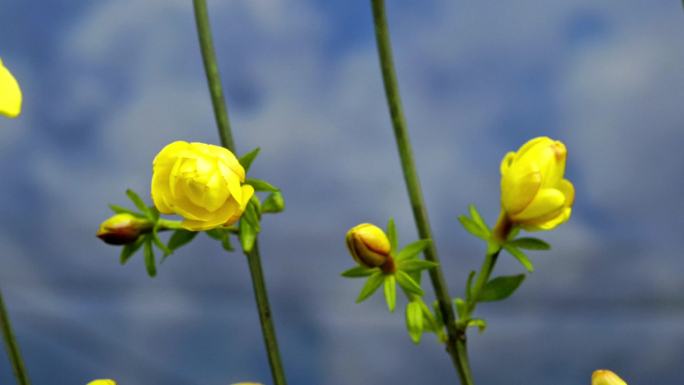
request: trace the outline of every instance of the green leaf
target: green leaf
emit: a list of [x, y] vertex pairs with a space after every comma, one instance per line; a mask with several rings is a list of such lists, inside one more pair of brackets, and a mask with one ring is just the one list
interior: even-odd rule
[[144, 258], [147, 272], [150, 277], [156, 277], [156, 265], [154, 253], [152, 245], [152, 237], [148, 236], [144, 243]]
[[466, 315], [467, 305], [466, 307], [466, 302], [464, 301], [460, 298], [456, 298], [455, 297], [454, 302], [459, 318], [464, 318]]
[[408, 272], [420, 271], [437, 267], [439, 264], [430, 261], [419, 259], [410, 259], [406, 260], [399, 260], [397, 267], [401, 270]]
[[484, 319], [474, 318], [475, 319], [470, 319], [468, 322], [467, 327], [477, 327], [479, 332], [479, 333], [483, 333], [487, 327], [487, 323]]
[[384, 281], [384, 291], [386, 302], [388, 306], [389, 311], [392, 312], [395, 310], [396, 302], [396, 279], [394, 275], [386, 275]]
[[471, 203], [468, 207], [471, 218], [474, 222], [482, 231], [486, 233], [488, 237], [489, 237], [491, 233], [488, 226], [479, 213], [475, 205]]
[[199, 232], [195, 232], [181, 229], [173, 232], [173, 233], [169, 239], [167, 246], [169, 249], [173, 251], [183, 246], [193, 240]]
[[424, 327], [424, 315], [423, 310], [421, 304], [422, 301], [412, 301], [407, 304], [405, 316], [405, 319], [407, 331], [412, 341], [417, 345], [420, 341], [423, 333]]
[[250, 200], [242, 215], [242, 220], [239, 222], [247, 221], [256, 232], [260, 232], [260, 220], [256, 201]]
[[206, 234], [213, 239], [220, 241], [222, 241], [228, 234], [228, 230], [224, 228], [220, 227], [218, 228], [217, 228], [205, 231], [205, 235]]
[[274, 192], [268, 195], [264, 201], [261, 206], [261, 213], [276, 213], [284, 211], [285, 207], [285, 202], [282, 193], [278, 191], [279, 192]]
[[245, 172], [248, 172], [250, 168], [252, 163], [259, 153], [261, 148], [257, 147], [256, 148], [248, 152], [241, 157], [239, 158], [239, 162], [245, 170]]
[[230, 252], [234, 251], [234, 247], [232, 245], [231, 239], [228, 232], [225, 237], [221, 242], [223, 249], [229, 252]]
[[480, 302], [489, 302], [502, 300], [511, 296], [516, 289], [521, 285], [525, 278], [525, 274], [518, 274], [520, 275], [506, 276], [501, 276], [491, 280], [486, 284], [477, 300]]
[[519, 238], [512, 241], [507, 242], [508, 244], [518, 248], [530, 250], [548, 250], [552, 247], [548, 243], [540, 239], [528, 237], [522, 237], [524, 238]]
[[369, 277], [361, 291], [355, 303], [359, 303], [363, 301], [373, 294], [380, 286], [384, 280], [384, 273], [378, 271]]
[[484, 230], [478, 226], [478, 224], [470, 218], [464, 215], [458, 217], [459, 221], [466, 231], [467, 231], [473, 235], [484, 240], [488, 240], [489, 236], [488, 231]]
[[414, 242], [407, 245], [400, 251], [398, 253], [395, 260], [399, 261], [416, 257], [426, 248], [430, 245], [431, 240], [427, 239], [423, 239]]
[[111, 204], [107, 206], [116, 214], [121, 214], [123, 213], [132, 215], [136, 217], [142, 218], [146, 218], [146, 216], [140, 213], [118, 205]]
[[387, 229], [387, 235], [390, 242], [391, 247], [391, 251], [394, 253], [398, 251], [398, 239], [396, 227], [393, 217], [388, 220]]
[[121, 251], [120, 258], [120, 264], [122, 265], [126, 264], [129, 259], [133, 255], [137, 252], [146, 240], [146, 236], [140, 236], [134, 243], [130, 243], [123, 246]]
[[376, 268], [369, 268], [362, 266], [357, 266], [347, 270], [340, 274], [347, 278], [353, 278], [366, 277], [372, 275], [379, 270]]
[[395, 273], [396, 279], [400, 286], [405, 290], [410, 293], [415, 294], [422, 297], [424, 293], [422, 289], [418, 283], [407, 273], [403, 271], [399, 270]]
[[247, 253], [251, 252], [254, 246], [256, 239], [258, 231], [252, 225], [252, 224], [244, 218], [239, 222], [239, 238], [244, 252]]
[[443, 326], [441, 320], [437, 320], [435, 316], [432, 313], [429, 308], [422, 299], [418, 298], [418, 300], [411, 302], [418, 302], [422, 310], [424, 323], [424, 329], [437, 333]]
[[466, 299], [469, 303], [472, 297], [472, 282], [476, 274], [476, 271], [471, 271], [467, 279], [466, 288]]
[[151, 235], [153, 243], [161, 250], [165, 253], [164, 254], [163, 259], [167, 256], [173, 253], [173, 251], [164, 244], [159, 237], [157, 228], [156, 225], [153, 229], [153, 230]]
[[533, 272], [534, 268], [531, 262], [526, 255], [526, 254], [516, 247], [509, 244], [503, 244], [503, 248], [507, 251], [521, 263], [529, 272]]
[[131, 201], [133, 202], [140, 212], [144, 213], [146, 217], [152, 219], [156, 219], [154, 213], [150, 209], [139, 196], [139, 195], [130, 189], [126, 189], [126, 194]]
[[245, 183], [250, 185], [254, 187], [255, 191], [259, 191], [276, 192], [280, 190], [278, 188], [263, 180], [254, 178], [246, 178]]

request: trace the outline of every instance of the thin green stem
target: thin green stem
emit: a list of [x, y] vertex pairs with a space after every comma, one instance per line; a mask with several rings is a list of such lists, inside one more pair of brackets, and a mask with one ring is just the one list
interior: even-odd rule
[[[212, 40], [206, 1], [202, 0], [193, 0], [196, 21], [203, 61], [208, 82], [221, 143], [226, 148], [235, 152], [235, 146], [232, 135], [225, 101]], [[273, 379], [275, 385], [287, 385], [286, 380], [277, 342], [276, 334], [261, 265], [258, 245], [256, 241], [252, 251], [246, 254], [250, 270], [261, 326], [264, 342], [268, 357]]]
[[[433, 240], [428, 248], [424, 252], [426, 259], [439, 264], [439, 260], [427, 213], [414, 160], [406, 123], [403, 113], [397, 78], [394, 67], [390, 38], [385, 9], [384, 0], [371, 0], [373, 12], [376, 39], [385, 91], [405, 181], [409, 196], [415, 221], [420, 238]], [[446, 345], [462, 384], [467, 385], [473, 385], [471, 372], [468, 362], [466, 350], [466, 335], [457, 328], [455, 315], [442, 269], [438, 267], [430, 270], [430, 276], [433, 286], [447, 330], [448, 338]]]
[[472, 289], [470, 300], [467, 304], [466, 319], [469, 319], [477, 304], [483, 289], [488, 281], [495, 266], [499, 254], [501, 250], [501, 247], [496, 248], [487, 252], [478, 275]]
[[14, 335], [1, 291], [0, 292], [0, 327], [2, 331], [7, 352], [11, 362], [16, 380], [18, 385], [30, 385], [30, 381], [21, 356], [19, 347]]
[[245, 254], [247, 258], [252, 279], [253, 287], [257, 303], [262, 331], [271, 369], [271, 374], [276, 385], [286, 385], [286, 380], [278, 345], [267, 293], [260, 257], [258, 242], [255, 242], [252, 251]]
[[204, 66], [211, 96], [212, 104], [221, 142], [222, 145], [235, 153], [235, 145], [233, 139], [224, 96], [214, 48], [206, 1], [204, 0], [193, 0], [195, 17]]

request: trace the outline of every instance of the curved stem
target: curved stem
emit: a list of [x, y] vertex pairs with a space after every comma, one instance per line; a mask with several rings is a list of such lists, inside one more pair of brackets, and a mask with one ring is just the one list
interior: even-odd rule
[[[206, 2], [205, 0], [193, 0], [197, 28], [204, 66], [211, 95], [217, 125], [222, 146], [235, 152], [235, 146], [232, 135], [215, 54], [212, 39]], [[262, 332], [273, 379], [275, 385], [286, 385], [286, 380], [280, 355], [274, 326], [260, 260], [260, 254], [256, 241], [252, 251], [246, 254], [249, 266], [260, 319]]]
[[224, 96], [213, 43], [206, 2], [205, 0], [193, 0], [194, 10], [202, 57], [211, 96], [214, 113], [219, 132], [220, 139], [223, 146], [234, 152], [235, 152], [235, 145], [233, 139]]
[[258, 243], [256, 241], [251, 252], [245, 253], [247, 258], [251, 275], [255, 297], [256, 297], [262, 331], [271, 369], [272, 376], [276, 385], [286, 385], [286, 380], [280, 355], [274, 326], [261, 264]]
[[0, 327], [2, 331], [7, 352], [11, 362], [16, 380], [18, 385], [31, 385], [21, 356], [18, 344], [15, 338], [1, 292], [0, 290]]
[[[426, 209], [422, 194], [420, 183], [416, 169], [406, 123], [403, 113], [397, 79], [394, 67], [388, 26], [385, 9], [384, 0], [371, 0], [372, 5], [377, 45], [385, 91], [406, 185], [411, 203], [414, 217], [420, 238], [433, 240], [424, 252], [426, 259], [439, 264], [439, 260]], [[473, 385], [471, 372], [468, 362], [466, 350], [466, 335], [457, 328], [455, 315], [442, 269], [438, 267], [430, 270], [430, 276], [432, 283], [448, 333], [447, 349], [457, 370], [462, 384], [467, 385]]]

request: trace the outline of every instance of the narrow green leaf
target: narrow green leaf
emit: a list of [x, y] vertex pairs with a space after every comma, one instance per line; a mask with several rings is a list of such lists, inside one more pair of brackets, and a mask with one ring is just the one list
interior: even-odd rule
[[471, 218], [478, 227], [485, 233], [489, 236], [491, 234], [488, 226], [479, 213], [475, 205], [471, 203], [468, 207]]
[[409, 260], [404, 259], [399, 261], [397, 267], [399, 269], [408, 272], [420, 271], [437, 267], [439, 264], [430, 261], [419, 259], [407, 259]]
[[396, 304], [396, 279], [394, 275], [386, 275], [384, 281], [384, 292], [387, 305], [390, 312], [394, 312]]
[[380, 286], [384, 280], [384, 274], [379, 271], [369, 277], [361, 291], [355, 303], [359, 303], [363, 301], [373, 294]]
[[183, 246], [193, 240], [197, 236], [198, 232], [195, 232], [181, 229], [181, 230], [175, 230], [169, 239], [167, 246], [172, 251], [177, 249]]
[[217, 228], [205, 231], [205, 234], [213, 239], [221, 241], [225, 236], [227, 230], [223, 228]]
[[416, 344], [420, 342], [423, 332], [424, 328], [424, 316], [422, 307], [420, 301], [412, 301], [407, 304], [405, 316], [405, 319], [407, 331], [412, 341]]
[[164, 244], [159, 237], [157, 227], [154, 227], [151, 235], [153, 243], [161, 250], [164, 252], [164, 258], [169, 255], [173, 253], [173, 251]]
[[398, 239], [396, 227], [393, 217], [388, 220], [387, 229], [387, 235], [390, 242], [392, 252], [395, 253], [398, 251]]
[[341, 272], [341, 276], [348, 278], [353, 278], [366, 277], [371, 275], [379, 271], [377, 268], [369, 268], [362, 266], [357, 266], [347, 270], [342, 273]]
[[477, 300], [480, 302], [489, 302], [502, 300], [512, 295], [517, 288], [521, 285], [525, 278], [525, 274], [518, 274], [520, 275], [506, 276], [501, 276], [491, 280], [486, 284]]
[[118, 205], [111, 204], [107, 206], [116, 214], [121, 214], [123, 213], [132, 215], [138, 217], [142, 218], [146, 218], [146, 216], [140, 213]]
[[424, 323], [424, 329], [437, 333], [443, 326], [441, 322], [436, 319], [435, 315], [431, 312], [429, 307], [425, 303], [422, 299], [418, 298], [418, 300], [411, 302], [418, 302], [422, 310]]
[[430, 245], [431, 240], [427, 239], [422, 239], [409, 244], [405, 246], [402, 250], [397, 253], [396, 260], [399, 261], [416, 257], [426, 248]]
[[282, 194], [280, 191], [269, 194], [262, 204], [261, 209], [261, 213], [278, 213], [284, 211], [285, 207], [285, 202]]
[[488, 233], [478, 226], [477, 223], [470, 218], [464, 215], [462, 215], [457, 218], [466, 231], [475, 236], [484, 240], [486, 240], [489, 238]]
[[120, 264], [123, 265], [129, 260], [131, 256], [135, 254], [140, 248], [146, 240], [146, 236], [141, 236], [133, 243], [127, 244], [123, 246], [121, 251], [120, 258]]
[[260, 232], [260, 220], [255, 201], [250, 200], [242, 215], [242, 218], [240, 222], [247, 221], [256, 232]]
[[258, 231], [252, 226], [250, 222], [244, 219], [244, 217], [239, 223], [239, 238], [244, 252], [246, 253], [251, 252], [255, 243]]
[[246, 178], [245, 183], [250, 185], [254, 187], [255, 191], [270, 192], [276, 192], [280, 190], [278, 188], [263, 180], [254, 178]]
[[503, 247], [507, 251], [519, 261], [529, 272], [533, 272], [534, 268], [531, 262], [526, 255], [526, 254], [516, 247], [509, 244], [504, 244]]
[[222, 241], [221, 242], [223, 249], [229, 252], [233, 252], [234, 251], [234, 247], [232, 245], [231, 239], [228, 233], [226, 235]]
[[403, 271], [399, 270], [396, 273], [396, 279], [399, 284], [404, 290], [422, 297], [424, 293], [422, 289], [418, 283], [407, 273]]
[[477, 327], [480, 334], [484, 332], [487, 326], [487, 322], [483, 319], [475, 318], [469, 320], [467, 326], [470, 327]]
[[527, 237], [522, 237], [524, 238], [519, 238], [512, 241], [507, 242], [508, 244], [518, 248], [530, 250], [548, 250], [552, 247], [548, 243], [542, 240], [537, 238]]
[[471, 271], [467, 279], [466, 288], [466, 299], [469, 303], [470, 302], [472, 297], [472, 282], [476, 274], [476, 271]]
[[467, 310], [466, 302], [464, 301], [460, 298], [456, 298], [455, 297], [454, 302], [459, 318], [464, 318], [466, 315], [466, 308]]
[[150, 277], [156, 277], [156, 265], [154, 253], [152, 245], [152, 237], [148, 236], [144, 244], [144, 258], [147, 272]]
[[241, 157], [239, 158], [239, 162], [245, 170], [245, 172], [248, 172], [254, 160], [260, 152], [260, 148], [256, 146], [256, 148], [248, 152]]
[[128, 197], [140, 211], [145, 214], [148, 218], [154, 219], [154, 215], [149, 208], [139, 196], [139, 195], [132, 190], [127, 188], [126, 193]]

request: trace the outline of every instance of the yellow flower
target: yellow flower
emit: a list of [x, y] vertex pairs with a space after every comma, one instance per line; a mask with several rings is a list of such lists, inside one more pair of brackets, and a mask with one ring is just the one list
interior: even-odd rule
[[254, 187], [242, 183], [245, 179], [245, 171], [233, 153], [225, 148], [208, 144], [176, 141], [163, 148], [153, 161], [153, 174], [151, 184], [151, 193], [154, 204], [162, 214], [177, 214], [183, 217], [182, 227], [192, 231], [201, 231], [235, 223], [240, 217], [254, 192]]
[[628, 384], [613, 372], [609, 370], [595, 370], [592, 375], [592, 385], [626, 385]]
[[116, 385], [116, 383], [114, 380], [108, 379], [98, 379], [90, 382], [86, 385]]
[[122, 245], [135, 242], [142, 233], [151, 230], [153, 226], [151, 222], [143, 218], [140, 218], [130, 214], [122, 213], [113, 216], [104, 221], [99, 228], [96, 236], [106, 243], [116, 245]]
[[0, 60], [0, 115], [4, 115], [11, 118], [17, 117], [21, 113], [22, 97], [22, 93], [18, 83], [9, 70], [3, 65], [2, 60]]
[[351, 228], [347, 233], [346, 238], [346, 243], [350, 253], [356, 262], [369, 268], [381, 266], [388, 260], [391, 249], [390, 241], [382, 229], [372, 224], [364, 223]]
[[242, 382], [233, 384], [231, 385], [263, 385], [259, 383], [247, 382]]
[[565, 169], [567, 151], [565, 146], [562, 142], [553, 140], [547, 137], [537, 137], [527, 142], [516, 152], [509, 152], [503, 159], [501, 165], [501, 199], [502, 207], [506, 217], [511, 223], [529, 231], [544, 230], [552, 229], [568, 220], [571, 214], [574, 200], [574, 187], [571, 182], [563, 178]]

